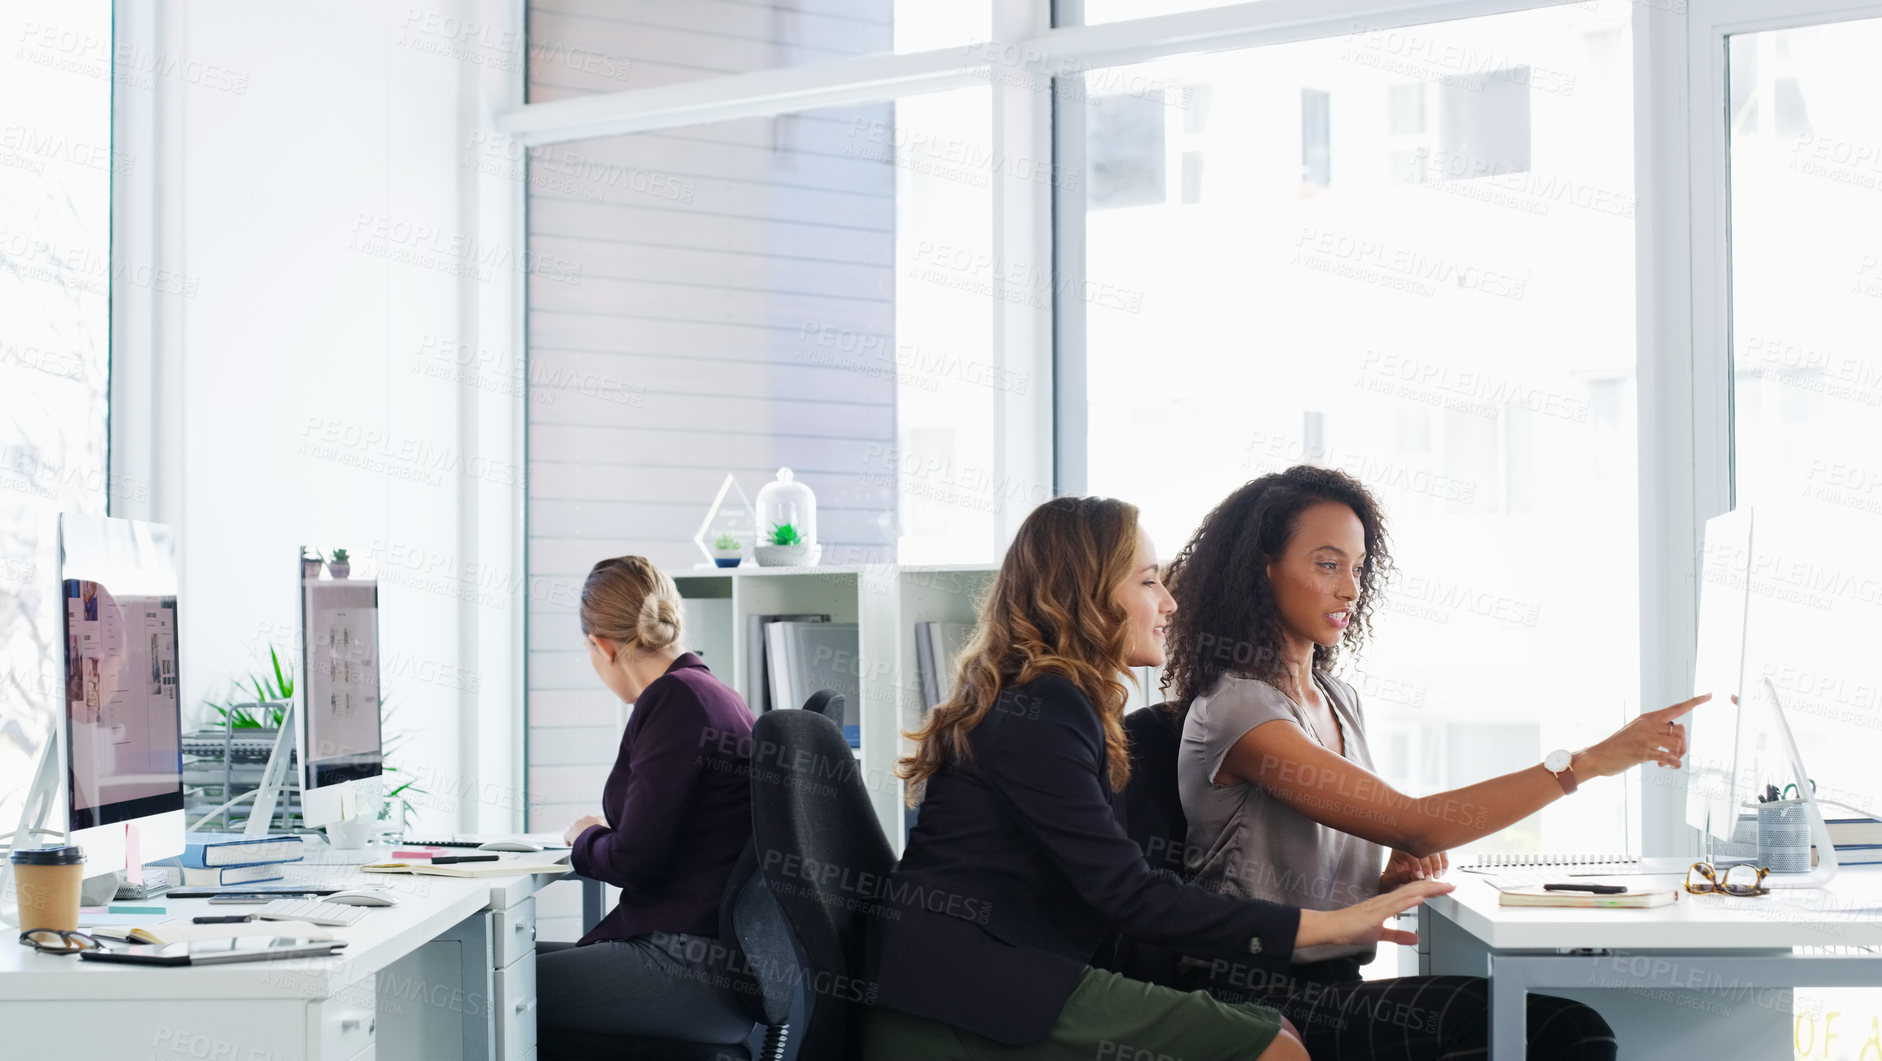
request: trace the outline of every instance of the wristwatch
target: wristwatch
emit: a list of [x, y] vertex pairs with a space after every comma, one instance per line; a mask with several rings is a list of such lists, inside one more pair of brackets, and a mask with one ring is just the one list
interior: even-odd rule
[[1567, 795], [1577, 791], [1578, 782], [1572, 770], [1572, 757], [1570, 751], [1558, 749], [1548, 754], [1543, 763], [1545, 769], [1552, 773]]

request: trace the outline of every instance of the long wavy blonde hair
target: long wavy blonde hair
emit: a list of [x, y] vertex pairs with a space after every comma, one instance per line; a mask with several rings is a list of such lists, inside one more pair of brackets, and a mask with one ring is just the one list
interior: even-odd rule
[[960, 658], [952, 697], [933, 708], [920, 730], [906, 735], [918, 743], [915, 752], [899, 761], [896, 773], [909, 782], [907, 797], [911, 806], [920, 802], [927, 781], [949, 762], [970, 760], [969, 734], [990, 713], [1003, 689], [1048, 676], [1063, 677], [1080, 690], [1093, 706], [1103, 727], [1111, 784], [1120, 791], [1129, 780], [1128, 747], [1121, 721], [1129, 694], [1119, 677], [1125, 672], [1129, 630], [1115, 594], [1132, 572], [1139, 536], [1137, 507], [1114, 498], [1060, 497], [1039, 506], [1022, 523], [981, 606], [976, 632]]

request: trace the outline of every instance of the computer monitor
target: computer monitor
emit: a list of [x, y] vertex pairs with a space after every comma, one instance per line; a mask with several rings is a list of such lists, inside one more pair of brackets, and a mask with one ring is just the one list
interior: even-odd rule
[[1748, 600], [1752, 566], [1753, 512], [1748, 506], [1717, 516], [1706, 523], [1703, 551], [1693, 694], [1711, 693], [1713, 700], [1685, 719], [1688, 730], [1686, 821], [1707, 839], [1707, 855], [1715, 852], [1718, 842], [1730, 843], [1738, 836], [1742, 803], [1751, 798], [1750, 786], [1737, 776], [1740, 713], [1732, 703], [1743, 687]]
[[88, 877], [184, 853], [184, 793], [181, 757], [180, 661], [175, 537], [168, 527], [135, 521], [68, 514], [60, 516], [60, 597], [64, 664], [62, 737], [69, 842], [84, 848]]
[[377, 586], [373, 579], [302, 578], [303, 691], [298, 720], [302, 782], [302, 815], [307, 826], [320, 826], [377, 813], [383, 763], [380, 694]]
[[1818, 865], [1808, 873], [1770, 875], [1771, 887], [1816, 887], [1834, 876], [1839, 866], [1779, 692], [1769, 678], [1755, 685], [1746, 682], [1753, 653], [1749, 641], [1755, 522], [1752, 510], [1747, 506], [1708, 520], [1705, 533], [1693, 693], [1710, 692], [1714, 699], [1687, 718], [1688, 824], [1701, 832], [1705, 856], [1712, 861], [1758, 859], [1759, 806], [1767, 787], [1798, 801], [1818, 853]]

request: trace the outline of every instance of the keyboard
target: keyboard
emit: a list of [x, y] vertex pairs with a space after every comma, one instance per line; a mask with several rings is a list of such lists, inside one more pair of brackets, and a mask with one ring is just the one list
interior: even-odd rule
[[305, 899], [282, 899], [267, 903], [255, 914], [259, 919], [285, 921], [289, 920], [304, 921], [318, 926], [333, 927], [347, 927], [355, 924], [367, 914], [369, 908]]
[[474, 849], [478, 848], [487, 841], [448, 840], [405, 840], [396, 845], [401, 848], [463, 848]]

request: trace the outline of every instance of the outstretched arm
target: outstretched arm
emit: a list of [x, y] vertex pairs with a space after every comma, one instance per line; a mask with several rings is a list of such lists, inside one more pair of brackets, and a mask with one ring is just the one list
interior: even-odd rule
[[[1215, 779], [1218, 784], [1245, 782], [1258, 784], [1297, 811], [1319, 823], [1422, 858], [1480, 838], [1514, 824], [1564, 795], [1556, 777], [1540, 764], [1471, 785], [1424, 797], [1407, 796], [1374, 774], [1311, 741], [1296, 722], [1275, 719], [1246, 732], [1229, 751]], [[1613, 775], [1646, 761], [1677, 769], [1686, 747], [1685, 728], [1674, 721], [1710, 698], [1707, 694], [1639, 717], [1596, 745], [1573, 754], [1570, 767], [1579, 781]]]

